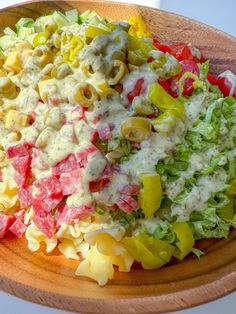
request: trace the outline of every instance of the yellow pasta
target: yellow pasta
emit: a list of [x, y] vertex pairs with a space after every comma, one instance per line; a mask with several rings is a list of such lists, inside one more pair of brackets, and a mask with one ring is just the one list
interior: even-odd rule
[[32, 222], [27, 228], [25, 235], [26, 238], [28, 242], [28, 248], [32, 251], [36, 251], [40, 249], [40, 245], [41, 243], [45, 243], [46, 247], [46, 251], [47, 253], [51, 253], [54, 250], [57, 245], [57, 239], [53, 238], [50, 239], [45, 236], [43, 232], [41, 232]]

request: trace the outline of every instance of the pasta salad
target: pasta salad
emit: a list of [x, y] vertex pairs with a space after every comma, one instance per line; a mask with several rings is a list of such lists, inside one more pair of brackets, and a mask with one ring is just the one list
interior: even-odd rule
[[135, 260], [143, 269], [156, 269], [174, 260], [182, 260], [191, 252], [199, 257], [205, 253], [195, 247], [195, 241], [202, 238], [218, 238], [227, 237], [231, 227], [236, 227], [235, 205], [236, 183], [236, 76], [228, 70], [216, 77], [209, 72], [209, 61], [204, 59], [200, 51], [190, 43], [176, 43], [167, 46], [151, 36], [147, 26], [141, 16], [133, 16], [126, 22], [112, 22], [93, 12], [87, 11], [79, 15], [76, 9], [63, 13], [56, 11], [36, 19], [22, 18], [16, 23], [16, 30], [6, 27], [0, 41], [0, 239], [12, 235], [26, 238], [30, 251], [39, 251], [43, 242], [47, 254], [57, 250], [67, 258], [79, 261], [76, 275], [89, 277], [103, 285], [113, 278], [115, 265], [120, 272], [129, 272]]

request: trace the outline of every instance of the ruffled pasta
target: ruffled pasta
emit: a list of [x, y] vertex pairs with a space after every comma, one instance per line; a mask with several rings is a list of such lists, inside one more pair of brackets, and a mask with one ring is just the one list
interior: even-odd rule
[[14, 180], [11, 176], [6, 175], [4, 178], [3, 182], [0, 182], [0, 209], [5, 213], [11, 213], [15, 211], [18, 207], [19, 206], [18, 193], [18, 187]]
[[27, 228], [25, 235], [26, 238], [28, 242], [28, 248], [32, 251], [34, 252], [39, 250], [40, 248], [41, 243], [44, 243], [46, 247], [46, 251], [47, 253], [51, 253], [55, 248], [57, 245], [57, 240], [56, 238], [52, 238], [50, 239], [45, 236], [34, 224], [33, 221]]

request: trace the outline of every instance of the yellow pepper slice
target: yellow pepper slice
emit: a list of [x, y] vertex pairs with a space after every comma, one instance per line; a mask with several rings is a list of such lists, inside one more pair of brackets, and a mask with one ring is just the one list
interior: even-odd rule
[[236, 195], [236, 179], [234, 179], [229, 183], [230, 185], [230, 186], [227, 191], [226, 193], [228, 196], [232, 195]]
[[150, 85], [149, 90], [149, 100], [160, 109], [164, 111], [168, 109], [174, 110], [175, 114], [178, 118], [183, 119], [184, 117], [184, 107], [182, 103], [181, 103], [166, 92], [164, 88], [158, 83], [154, 83]]
[[151, 37], [151, 33], [149, 31], [147, 26], [145, 22], [142, 18], [141, 16], [132, 16], [128, 21], [128, 22], [131, 26], [128, 33], [129, 34], [135, 37], [141, 38], [144, 37]]
[[139, 196], [139, 204], [145, 215], [145, 218], [149, 218], [160, 208], [162, 195], [162, 188], [159, 174], [144, 174], [141, 176], [141, 180], [143, 185], [143, 189], [140, 191]]
[[34, 36], [33, 41], [33, 46], [36, 47], [40, 46], [41, 45], [45, 45], [47, 41], [50, 36], [50, 33], [46, 31], [45, 32], [41, 32]]
[[176, 118], [178, 117], [178, 113], [177, 111], [173, 109], [168, 109], [170, 110], [167, 110], [162, 114], [156, 118], [151, 120], [152, 125], [153, 123], [154, 128], [157, 132], [165, 134], [169, 134], [173, 131], [176, 124]]
[[91, 25], [90, 27], [89, 25], [85, 32], [86, 37], [92, 38], [92, 39], [98, 36], [103, 34], [107, 34], [111, 32], [112, 31], [108, 28], [104, 26], [104, 28], [103, 28], [96, 26]]
[[203, 88], [204, 84], [203, 83], [196, 74], [195, 74], [191, 72], [185, 72], [181, 78], [180, 77], [179, 84], [179, 95], [181, 96], [183, 92], [184, 88], [184, 83], [186, 79], [191, 78], [194, 80], [193, 85], [193, 86], [195, 89], [198, 88]]
[[136, 260], [141, 263], [144, 269], [153, 269], [158, 268], [169, 262], [172, 256], [175, 249], [172, 245], [168, 243], [161, 240], [150, 237], [144, 233], [137, 234], [139, 235], [128, 237], [124, 237], [123, 241], [127, 249], [134, 258]]
[[172, 229], [175, 233], [178, 241], [176, 243], [178, 249], [176, 249], [173, 255], [177, 258], [181, 260], [188, 254], [190, 253], [192, 249], [194, 244], [194, 240], [192, 232], [189, 226], [186, 222], [176, 222], [172, 224], [173, 229]]
[[123, 137], [131, 141], [138, 142], [145, 140], [149, 137], [151, 133], [152, 125], [149, 121], [144, 118], [140, 117], [130, 117], [126, 119], [121, 123], [121, 132]]
[[233, 198], [231, 198], [229, 203], [225, 206], [222, 208], [217, 209], [217, 214], [218, 214], [220, 218], [224, 219], [224, 220], [229, 222], [233, 219], [234, 215], [234, 205]]

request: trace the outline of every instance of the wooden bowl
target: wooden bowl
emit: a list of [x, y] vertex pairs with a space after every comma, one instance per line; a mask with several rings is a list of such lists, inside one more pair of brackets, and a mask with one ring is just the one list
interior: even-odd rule
[[[46, 255], [41, 252], [35, 253], [29, 252], [25, 239], [5, 239], [0, 241], [0, 286], [3, 290], [25, 299], [53, 307], [83, 313], [159, 313], [177, 310], [203, 303], [224, 295], [236, 289], [236, 230], [231, 232], [230, 237], [222, 240], [202, 241], [200, 246], [206, 250], [206, 255], [199, 259], [191, 257], [180, 263], [149, 271], [134, 269], [129, 273], [115, 273], [115, 277], [106, 287], [99, 287], [94, 281], [84, 278], [76, 278], [74, 274], [77, 265], [76, 261], [66, 260], [62, 255]], [[78, 2], [38, 2], [28, 3], [5, 9], [0, 12], [0, 30], [7, 26], [13, 26], [19, 18], [23, 16], [35, 18], [49, 11], [76, 8], [82, 11], [89, 9], [95, 10], [100, 14], [114, 20], [124, 20], [133, 15], [141, 14], [148, 24], [152, 33], [156, 35], [160, 41], [168, 43], [180, 41], [191, 42], [200, 48], [206, 58], [210, 58], [213, 72], [218, 73], [228, 69], [236, 72], [236, 40], [229, 35], [205, 25], [181, 16], [141, 6], [97, 1], [80, 1]]]

